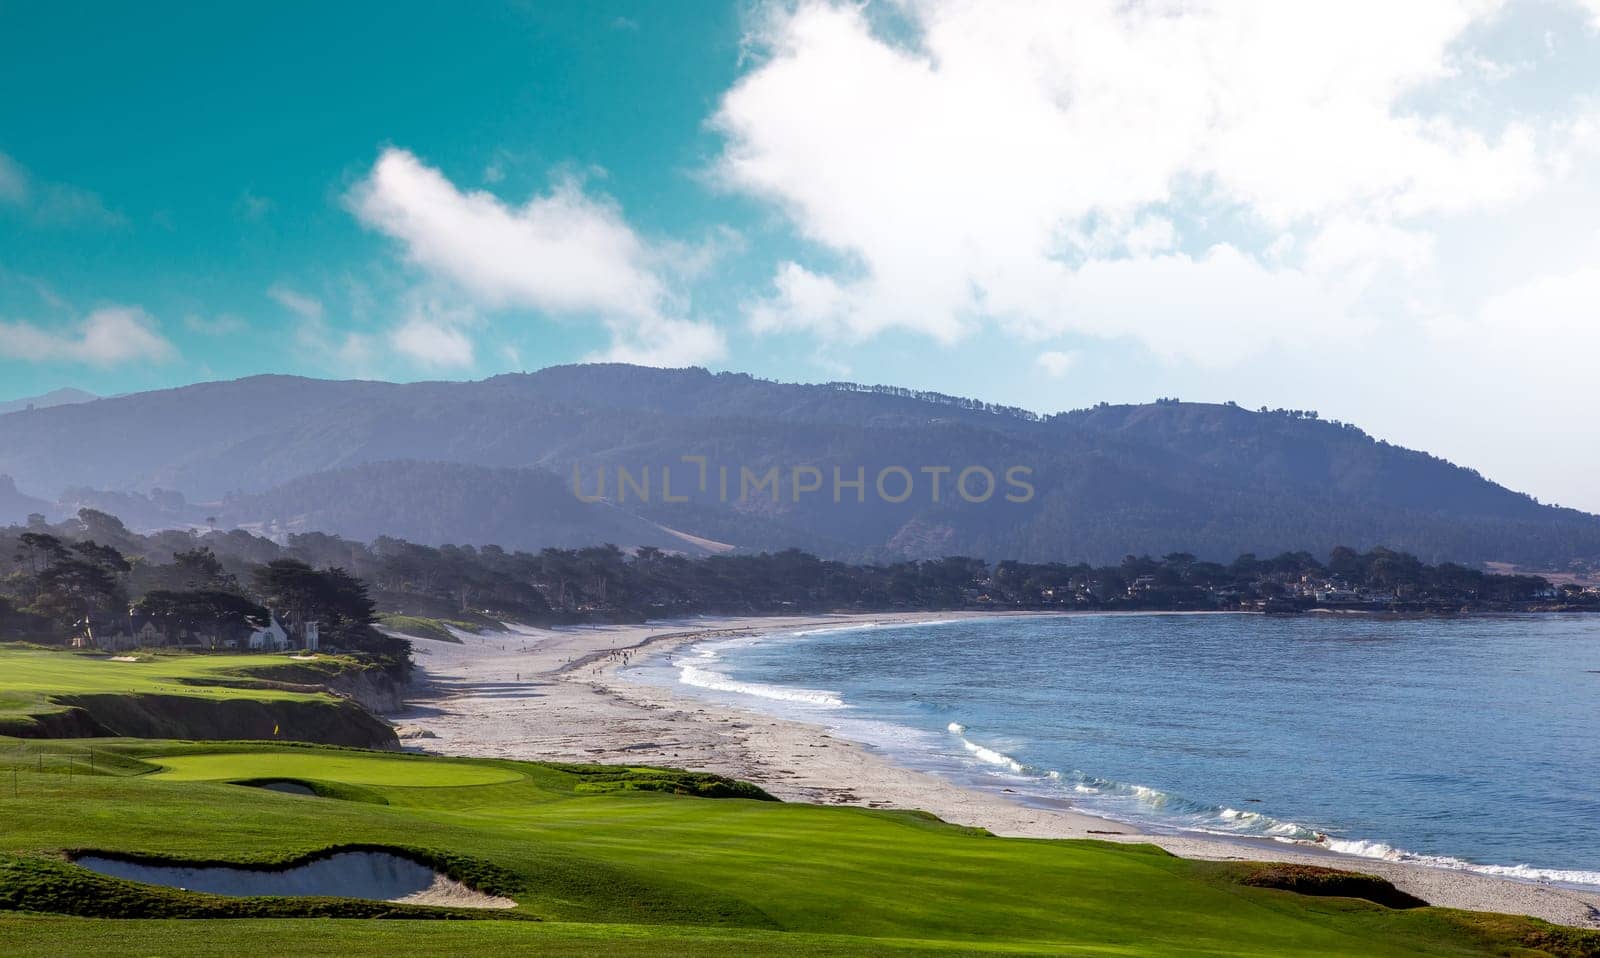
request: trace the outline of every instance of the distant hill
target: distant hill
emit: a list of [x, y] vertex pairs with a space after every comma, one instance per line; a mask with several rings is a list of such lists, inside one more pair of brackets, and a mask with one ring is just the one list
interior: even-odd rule
[[39, 396], [29, 397], [0, 403], [0, 415], [36, 409], [43, 409], [61, 405], [75, 404], [93, 401], [99, 397], [94, 394], [78, 389], [69, 387], [57, 389]]
[[220, 522], [232, 526], [251, 526], [274, 534], [323, 531], [364, 542], [387, 536], [427, 545], [454, 543], [496, 544], [508, 549], [575, 548], [605, 542], [645, 545], [696, 555], [717, 551], [606, 502], [584, 503], [569, 493], [561, 478], [544, 470], [493, 468], [441, 462], [387, 461], [323, 472], [295, 479], [268, 492], [232, 499], [218, 508]]
[[36, 514], [51, 516], [57, 511], [52, 503], [38, 498], [25, 495], [18, 490], [12, 477], [0, 474], [0, 523], [15, 524], [24, 523], [29, 515]]
[[[727, 544], [752, 551], [796, 546], [834, 557], [860, 559], [968, 554], [992, 558], [1108, 562], [1130, 553], [1191, 552], [1208, 558], [1382, 544], [1435, 561], [1500, 561], [1547, 567], [1600, 558], [1600, 517], [1547, 506], [1435, 457], [1374, 440], [1357, 428], [1300, 414], [1178, 402], [1097, 407], [1048, 417], [943, 395], [850, 384], [793, 385], [728, 373], [586, 364], [462, 383], [338, 382], [269, 375], [139, 394], [0, 417], [0, 470], [33, 496], [140, 512], [135, 524], [218, 522], [284, 531], [319, 529], [362, 539], [385, 533], [426, 542], [496, 543], [521, 548], [603, 541], [695, 551]], [[955, 493], [955, 475], [970, 465], [991, 470], [999, 487], [987, 503], [968, 504]], [[759, 478], [776, 469], [781, 494], [738, 497], [741, 469]], [[1005, 470], [1017, 465], [1035, 492], [1026, 502], [1004, 502]], [[605, 473], [607, 503], [582, 503], [571, 492], [574, 466], [587, 493]], [[618, 492], [618, 466], [639, 481], [649, 469], [650, 500]], [[863, 471], [865, 503], [846, 485], [839, 503], [829, 495], [835, 468], [846, 481]], [[824, 489], [793, 499], [796, 470], [816, 469]], [[874, 485], [881, 472], [893, 496], [909, 477], [916, 489], [906, 502], [886, 502]], [[948, 468], [936, 503], [925, 468]], [[663, 501], [663, 468], [671, 468], [674, 495], [689, 501]], [[705, 457], [705, 489], [686, 457]], [[721, 496], [719, 465], [729, 468], [729, 496]]]

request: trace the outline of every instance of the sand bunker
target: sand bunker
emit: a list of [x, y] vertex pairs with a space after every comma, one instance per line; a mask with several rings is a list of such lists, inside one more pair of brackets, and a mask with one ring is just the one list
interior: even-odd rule
[[341, 852], [284, 869], [275, 870], [213, 866], [164, 866], [91, 855], [80, 856], [75, 863], [99, 874], [142, 883], [230, 897], [333, 897], [377, 900], [409, 904], [475, 908], [515, 908], [515, 901], [478, 892], [425, 865], [398, 855], [382, 852]]
[[299, 782], [291, 781], [270, 781], [268, 782], [253, 783], [248, 787], [253, 787], [276, 792], [296, 795], [316, 797], [317, 793], [309, 786]]

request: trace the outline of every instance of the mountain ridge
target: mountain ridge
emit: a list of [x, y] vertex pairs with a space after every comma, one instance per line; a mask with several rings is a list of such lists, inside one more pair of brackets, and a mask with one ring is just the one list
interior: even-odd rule
[[[1386, 544], [1435, 560], [1541, 564], [1600, 560], [1600, 517], [1546, 505], [1437, 457], [1374, 439], [1352, 425], [1318, 419], [1311, 413], [1168, 400], [1096, 407], [1048, 415], [953, 396], [881, 386], [775, 383], [745, 374], [601, 364], [559, 367], [468, 382], [393, 383], [268, 375], [182, 387], [0, 417], [0, 470], [33, 496], [60, 497], [69, 487], [83, 505], [104, 496], [176, 491], [182, 500], [227, 523], [365, 535], [406, 529], [432, 545], [450, 541], [527, 548], [627, 536], [626, 545], [682, 546], [659, 538], [661, 527], [750, 550], [801, 547], [839, 558], [872, 560], [952, 554], [1048, 561], [1097, 561], [1137, 552], [1217, 555]], [[679, 494], [698, 466], [684, 456], [756, 475], [779, 470], [785, 495], [736, 500], [694, 487], [685, 502], [619, 501], [614, 487], [606, 510], [583, 510], [569, 488], [574, 468], [591, 489], [598, 476], [650, 470], [658, 487], [668, 470]], [[945, 484], [968, 466], [987, 468], [1002, 485], [1008, 467], [1026, 467], [1036, 494], [1024, 502], [963, 503], [952, 486], [932, 502], [923, 487], [905, 503], [885, 502], [872, 486], [884, 469], [949, 468]], [[834, 471], [866, 479], [868, 501], [787, 495], [792, 472], [809, 468], [830, 479]], [[152, 516], [174, 512], [170, 495]]]
[[13, 413], [88, 402], [101, 398], [95, 394], [73, 387], [61, 387], [40, 395], [0, 402], [0, 416]]

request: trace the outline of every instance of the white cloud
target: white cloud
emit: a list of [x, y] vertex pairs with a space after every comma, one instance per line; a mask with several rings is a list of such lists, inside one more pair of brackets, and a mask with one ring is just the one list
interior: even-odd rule
[[240, 216], [248, 222], [258, 222], [272, 212], [276, 205], [272, 199], [255, 193], [252, 189], [247, 188], [240, 196], [236, 208]]
[[120, 213], [108, 208], [98, 194], [69, 184], [34, 180], [26, 169], [4, 153], [0, 153], [0, 202], [22, 209], [36, 225], [56, 227], [87, 226], [122, 226], [127, 219]]
[[1046, 351], [1036, 356], [1036, 363], [1050, 378], [1063, 378], [1076, 362], [1078, 357], [1075, 353], [1058, 351]]
[[776, 332], [796, 330], [812, 330], [830, 338], [847, 333], [851, 324], [849, 310], [851, 305], [845, 290], [832, 278], [814, 273], [799, 264], [790, 261], [781, 263], [774, 278], [775, 294], [770, 298], [751, 304], [747, 309], [750, 325], [758, 332]]
[[325, 312], [323, 303], [315, 297], [301, 293], [282, 284], [275, 284], [268, 289], [269, 297], [304, 320], [319, 321], [323, 319]]
[[[949, 344], [982, 334], [984, 356], [1073, 341], [1072, 402], [1172, 394], [1315, 408], [1474, 466], [1521, 488], [1551, 490], [1600, 512], [1592, 481], [1600, 456], [1586, 419], [1600, 334], [1600, 275], [1600, 98], [1600, 0], [1425, 0], [1397, 5], [1368, 0], [1333, 5], [1256, 0], [1006, 0], [773, 1], [751, 18], [744, 73], [721, 99], [710, 124], [725, 140], [711, 173], [722, 189], [765, 202], [806, 246], [786, 254], [743, 310], [754, 334], [809, 334], [823, 350], [844, 350], [893, 329]], [[1034, 377], [1017, 377], [1011, 401], [1048, 404], [1064, 397]], [[1567, 24], [1541, 47], [1549, 23]]]
[[[1198, 257], [1177, 253], [1151, 257], [1093, 260], [1072, 271], [1045, 277], [1040, 289], [1025, 287], [1014, 297], [1010, 287], [993, 291], [987, 302], [1016, 331], [1045, 337], [1057, 330], [1051, 316], [1071, 315], [1074, 329], [1108, 339], [1124, 336], [1142, 339], [1152, 352], [1170, 362], [1185, 361], [1217, 369], [1274, 347], [1314, 341], [1326, 330], [1346, 327], [1341, 321], [1342, 303], [1334, 290], [1300, 269], [1268, 267], [1232, 246], [1220, 244]], [[1042, 319], [1033, 312], [1041, 305], [1050, 311]]]
[[[755, 64], [724, 97], [712, 123], [727, 139], [716, 173], [725, 187], [768, 200], [844, 268], [826, 271], [787, 261], [747, 316], [756, 331], [804, 329], [847, 341], [902, 327], [951, 343], [995, 320], [1037, 336], [1073, 332], [1135, 337], [1168, 358], [1215, 362], [1221, 353], [1193, 307], [1182, 317], [1155, 317], [1096, 295], [1113, 283], [1150, 308], [1184, 308], [1191, 293], [1223, 292], [1223, 306], [1267, 309], [1267, 314], [1240, 318], [1198, 302], [1198, 309], [1226, 321], [1227, 357], [1247, 357], [1281, 317], [1321, 300], [1353, 303], [1385, 268], [1415, 269], [1431, 256], [1431, 238], [1416, 231], [1415, 220], [1500, 208], [1539, 187], [1551, 173], [1542, 143], [1553, 131], [1513, 121], [1489, 133], [1407, 105], [1415, 94], [1454, 76], [1454, 43], [1501, 6], [1494, 0], [1422, 0], [1406, 4], [1164, 3], [932, 0], [896, 4], [915, 42], [901, 41], [861, 6], [814, 1], [768, 8], [754, 33]], [[1139, 279], [1180, 282], [1188, 291], [1137, 289]], [[1242, 279], [1260, 284], [1252, 291], [1225, 288]]]
[[355, 331], [340, 331], [332, 329], [320, 316], [302, 318], [294, 330], [295, 341], [302, 351], [304, 360], [342, 376], [368, 377], [378, 372], [376, 361], [380, 351], [379, 344], [372, 334]]
[[[1465, 320], [1442, 320], [1430, 326], [1439, 347], [1458, 357], [1469, 357], [1488, 383], [1493, 382], [1497, 370], [1533, 368], [1540, 369], [1540, 399], [1559, 411], [1558, 399], [1570, 402], [1572, 412], [1592, 405], [1600, 346], [1600, 266], [1586, 266], [1567, 272], [1540, 275], [1488, 299], [1475, 315]], [[1506, 383], [1516, 389], [1521, 382]]]
[[723, 356], [727, 349], [721, 332], [707, 323], [656, 316], [625, 324], [612, 324], [613, 343], [606, 351], [586, 357], [589, 361], [602, 361], [673, 367], [693, 365]]
[[158, 330], [153, 319], [137, 307], [111, 306], [94, 310], [69, 330], [50, 329], [26, 322], [0, 322], [0, 356], [34, 362], [62, 361], [109, 367], [137, 361], [164, 362], [177, 358], [177, 350]]
[[557, 315], [599, 318], [610, 331], [613, 344], [607, 356], [632, 361], [674, 364], [713, 360], [725, 352], [721, 334], [712, 326], [672, 315], [672, 296], [662, 278], [659, 252], [639, 237], [612, 201], [588, 195], [578, 181], [559, 181], [550, 191], [514, 208], [486, 191], [464, 192], [406, 150], [385, 149], [370, 173], [349, 195], [350, 206], [362, 223], [401, 242], [408, 260], [431, 274], [450, 281], [488, 308], [529, 308]]
[[0, 201], [16, 204], [21, 204], [27, 201], [29, 192], [27, 179], [25, 171], [9, 157], [0, 152]]
[[238, 334], [247, 329], [248, 325], [240, 316], [225, 313], [212, 317], [208, 317], [193, 313], [184, 317], [184, 325], [192, 331], [209, 336], [222, 336]]
[[419, 365], [432, 368], [469, 368], [475, 364], [475, 349], [471, 338], [451, 322], [419, 314], [413, 316], [391, 333], [389, 342], [396, 351]]

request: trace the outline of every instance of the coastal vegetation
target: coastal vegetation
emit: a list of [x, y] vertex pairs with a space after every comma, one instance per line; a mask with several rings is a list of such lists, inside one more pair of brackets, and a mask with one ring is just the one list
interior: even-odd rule
[[479, 623], [460, 620], [445, 620], [423, 616], [386, 613], [378, 616], [378, 624], [385, 630], [407, 636], [444, 642], [459, 643], [459, 639], [452, 630], [473, 632], [493, 624], [491, 620]]
[[240, 646], [242, 635], [270, 618], [318, 624], [322, 647], [356, 655], [402, 679], [409, 666], [409, 638], [455, 641], [454, 631], [476, 631], [506, 620], [535, 624], [620, 621], [695, 615], [920, 610], [1247, 610], [1289, 612], [1322, 609], [1412, 612], [1600, 610], [1600, 588], [1531, 575], [1496, 573], [1452, 563], [1429, 564], [1398, 550], [1336, 548], [1323, 560], [1303, 551], [1214, 563], [1186, 553], [1126, 557], [1115, 565], [1003, 562], [961, 557], [862, 565], [826, 560], [800, 550], [693, 557], [646, 546], [629, 553], [613, 545], [521, 552], [493, 546], [424, 546], [385, 536], [366, 544], [320, 533], [290, 535], [283, 544], [245, 532], [167, 531], [140, 536], [104, 513], [84, 509], [71, 521], [0, 529], [0, 640], [95, 646], [83, 624], [132, 614], [150, 622], [162, 644], [208, 650]]
[[[744, 955], [1153, 953], [1198, 956], [1597, 954], [1596, 934], [1520, 918], [1448, 911], [1390, 898], [1382, 881], [1318, 874], [1310, 896], [1284, 890], [1254, 870], [1176, 858], [1151, 846], [999, 838], [919, 814], [695, 796], [738, 793], [727, 780], [659, 770], [444, 758], [268, 744], [126, 741], [25, 743], [0, 742], [0, 952], [13, 956], [106, 952], [224, 956], [296, 942], [297, 953], [325, 955], [482, 954]], [[385, 851], [425, 863], [478, 891], [515, 900], [512, 910], [439, 909], [343, 899], [225, 898], [107, 878], [72, 863], [86, 853], [168, 865], [235, 865], [271, 869], [344, 850]], [[317, 795], [288, 794], [245, 786], [267, 778], [317, 784]], [[703, 783], [681, 789], [626, 786], [676, 778]]]
[[53, 527], [40, 523], [0, 530], [0, 638], [88, 648], [107, 648], [107, 633], [117, 636], [116, 649], [144, 644], [200, 650], [251, 648], [257, 632], [282, 619], [291, 625], [301, 648], [327, 647], [363, 656], [403, 678], [410, 664], [407, 642], [376, 629], [377, 609], [364, 582], [338, 565], [313, 566], [270, 547], [256, 562], [232, 553], [230, 567], [209, 547], [182, 533], [151, 538], [133, 534], [116, 517], [86, 509], [73, 519]]

